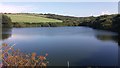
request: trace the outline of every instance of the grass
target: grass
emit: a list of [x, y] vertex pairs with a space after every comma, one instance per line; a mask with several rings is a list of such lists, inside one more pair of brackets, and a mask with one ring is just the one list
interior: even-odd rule
[[42, 23], [50, 22], [54, 23], [55, 22], [61, 22], [63, 21], [54, 19], [46, 18], [45, 18], [41, 16], [28, 15], [22, 14], [7, 14], [7, 16], [11, 18], [12, 22], [23, 23], [23, 22], [32, 23], [37, 23], [44, 22]]

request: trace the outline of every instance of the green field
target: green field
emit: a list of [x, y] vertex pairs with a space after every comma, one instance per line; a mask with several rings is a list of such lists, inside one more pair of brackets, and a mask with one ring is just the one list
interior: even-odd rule
[[23, 23], [25, 22], [30, 23], [37, 23], [44, 22], [42, 23], [50, 22], [54, 23], [55, 22], [61, 22], [63, 21], [59, 20], [47, 18], [42, 17], [38, 16], [31, 15], [19, 14], [7, 14], [7, 16], [11, 18], [12, 22]]

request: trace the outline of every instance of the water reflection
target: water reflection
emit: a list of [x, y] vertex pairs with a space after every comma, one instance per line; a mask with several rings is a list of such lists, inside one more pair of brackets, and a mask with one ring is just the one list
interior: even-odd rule
[[11, 37], [12, 28], [2, 28], [2, 34], [0, 40], [5, 40], [9, 38], [10, 37]]
[[96, 35], [96, 37], [98, 40], [107, 41], [113, 41], [119, 44], [117, 45], [120, 45], [120, 34], [116, 35]]
[[[12, 36], [10, 35], [9, 37], [9, 35], [11, 31], [9, 33], [9, 29], [7, 33], [5, 31], [4, 34], [7, 34], [8, 32], [9, 39], [4, 40], [4, 42], [6, 42], [9, 44], [14, 44], [14, 42], [17, 46], [15, 48], [27, 53], [35, 52], [38, 54], [49, 53], [49, 59], [48, 57], [50, 64], [48, 65], [53, 66], [66, 66], [66, 61], [69, 61], [71, 66], [91, 65], [100, 65], [104, 66], [105, 65], [109, 66], [116, 65], [118, 62], [118, 46], [117, 46], [120, 40], [119, 39], [120, 36], [115, 33], [111, 32], [95, 30], [90, 28], [82, 27], [53, 27], [55, 28], [50, 27], [47, 27], [43, 28], [13, 28], [12, 32]], [[101, 40], [103, 41], [100, 41]]]
[[[95, 33], [95, 36], [98, 40], [101, 40], [101, 41], [113, 41], [119, 44], [118, 45], [120, 46], [120, 33], [118, 35], [111, 34], [109, 33], [109, 34], [101, 34], [97, 32], [98, 34]], [[0, 40], [5, 40], [9, 38], [12, 36], [12, 28], [2, 28], [2, 32], [1, 33], [3, 34], [0, 36]], [[41, 32], [41, 35], [46, 35], [47, 34], [51, 36], [50, 34], [51, 32], [47, 33], [46, 32], [42, 34]], [[61, 33], [59, 33], [59, 31], [55, 32], [58, 33], [57, 35], [61, 34]], [[21, 35], [21, 32], [20, 33], [18, 32], [18, 34], [14, 36], [16, 36], [20, 34]], [[68, 32], [68, 33], [66, 33], [67, 34], [67, 37], [70, 33]], [[23, 36], [22, 37], [21, 36], [17, 36], [21, 38], [23, 38]], [[36, 33], [33, 35], [38, 36], [38, 35], [36, 35]], [[41, 31], [44, 31], [41, 29]], [[29, 33], [29, 36], [31, 33]], [[74, 32], [75, 34], [76, 32]], [[80, 33], [82, 33], [81, 31]], [[103, 33], [105, 33], [104, 31]], [[34, 34], [32, 33], [32, 35]], [[25, 31], [22, 31], [25, 32]], [[64, 34], [65, 35], [65, 33]], [[29, 32], [29, 31], [28, 31]], [[83, 33], [84, 33], [84, 32]], [[69, 33], [69, 34], [68, 34]], [[25, 34], [24, 34], [25, 35]], [[28, 35], [28, 34], [27, 34]], [[52, 34], [53, 35], [53, 34]], [[54, 36], [55, 36], [55, 35]], [[26, 37], [26, 36], [25, 37]]]
[[118, 39], [118, 44], [120, 47], [120, 34], [119, 32]]

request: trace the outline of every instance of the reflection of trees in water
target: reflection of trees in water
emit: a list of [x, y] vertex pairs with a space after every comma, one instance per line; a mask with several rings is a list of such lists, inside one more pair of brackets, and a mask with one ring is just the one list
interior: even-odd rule
[[4, 40], [10, 37], [11, 36], [11, 32], [12, 28], [2, 28], [2, 38], [0, 39]]
[[118, 43], [120, 46], [120, 33], [118, 36]]
[[11, 19], [7, 16], [3, 14], [0, 14], [1, 18], [0, 16], [0, 29], [1, 35], [0, 36], [0, 40], [3, 40], [9, 38], [11, 35], [12, 24]]
[[119, 44], [117, 45], [120, 45], [120, 34], [116, 35], [96, 35], [96, 38], [103, 41], [113, 41]]

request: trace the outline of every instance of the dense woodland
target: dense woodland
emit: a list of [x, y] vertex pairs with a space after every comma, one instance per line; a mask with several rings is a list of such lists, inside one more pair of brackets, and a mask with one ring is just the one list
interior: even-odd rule
[[[85, 26], [90, 27], [95, 29], [99, 29], [112, 31], [119, 32], [120, 34], [120, 14], [105, 15], [103, 15], [96, 17], [92, 16], [88, 17], [75, 17], [67, 16], [52, 14], [36, 14], [32, 13], [34, 14], [30, 13], [17, 13], [20, 14], [32, 15], [48, 18], [55, 19], [63, 21], [61, 23], [59, 22], [54, 23], [50, 22], [44, 23], [40, 22], [42, 23], [34, 23], [24, 22], [26, 23], [22, 26], [27, 27], [50, 27], [65, 26]], [[2, 16], [3, 22], [3, 24], [7, 24], [4, 26], [11, 27], [12, 24], [13, 26], [14, 27], [22, 27], [21, 24], [16, 22], [15, 24], [15, 22], [11, 24], [10, 21], [11, 21], [10, 18], [4, 15]]]
[[106, 15], [104, 15], [96, 17], [91, 16], [89, 17], [76, 17], [64, 16], [52, 14], [46, 14], [44, 15], [48, 18], [52, 18], [55, 19], [62, 20], [65, 25], [70, 26], [85, 26], [97, 29], [108, 30], [118, 32], [120, 33], [120, 29], [119, 31], [120, 27], [120, 14]]

